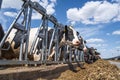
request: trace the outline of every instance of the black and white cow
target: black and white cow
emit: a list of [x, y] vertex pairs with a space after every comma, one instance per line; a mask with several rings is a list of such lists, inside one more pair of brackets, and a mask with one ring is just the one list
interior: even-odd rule
[[[67, 41], [71, 42], [72, 45], [76, 46], [80, 45], [81, 42], [79, 41], [78, 37], [77, 32], [73, 27], [69, 26], [70, 27], [66, 26], [65, 25], [65, 30], [64, 28], [60, 29], [60, 30], [58, 34], [60, 35], [58, 35], [59, 37], [59, 44], [61, 47], [64, 43], [65, 45]], [[10, 50], [12, 53], [10, 54], [7, 54], [9, 56], [10, 55], [14, 55], [18, 57], [19, 55], [20, 49], [19, 45], [20, 47], [20, 40], [22, 36], [20, 31], [18, 31], [15, 29], [13, 29], [8, 37], [6, 41], [7, 41], [8, 45], [9, 43], [14, 36], [16, 37], [14, 38], [12, 44], [11, 45], [11, 49], [10, 47], [11, 51], [10, 49], [9, 52], [10, 53]], [[29, 41], [28, 52], [29, 52], [34, 38], [38, 28], [31, 28], [30, 32]], [[49, 32], [48, 37], [48, 43], [50, 43], [50, 40], [52, 36], [51, 37], [53, 30], [54, 29], [49, 29], [48, 34]], [[54, 47], [53, 49], [50, 56], [48, 57], [52, 57], [54, 54]], [[2, 29], [0, 32], [3, 31]], [[3, 37], [0, 38], [1, 40], [2, 38]], [[6, 51], [2, 51], [5, 52], [6, 53]], [[16, 36], [14, 35], [17, 34]], [[10, 59], [11, 59], [11, 58], [7, 58]], [[15, 57], [11, 57], [13, 58]]]
[[92, 63], [99, 59], [100, 59], [100, 55], [99, 57], [100, 53], [96, 51], [98, 50], [96, 49], [95, 49], [92, 47], [88, 48], [87, 46], [87, 51], [83, 53], [85, 53], [85, 62], [88, 63]]
[[[58, 38], [59, 49], [65, 45], [67, 44], [65, 43], [71, 44], [73, 46], [79, 46], [81, 43], [78, 38], [78, 33], [73, 27], [69, 26], [65, 26], [65, 28], [60, 28], [62, 29], [58, 30], [58, 35], [57, 35], [59, 39]], [[51, 52], [49, 56], [48, 55], [48, 60], [51, 60], [55, 53], [55, 44], [54, 40], [53, 40]], [[47, 48], [49, 48], [50, 42], [52, 37], [53, 29], [49, 29], [48, 34], [48, 43], [46, 44], [48, 44]], [[43, 40], [39, 41], [38, 48], [39, 50], [42, 46], [42, 41]]]

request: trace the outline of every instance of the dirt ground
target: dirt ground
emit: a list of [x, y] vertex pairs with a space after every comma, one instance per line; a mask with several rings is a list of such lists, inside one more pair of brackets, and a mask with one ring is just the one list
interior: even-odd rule
[[103, 60], [99, 60], [94, 63], [92, 64], [87, 64], [83, 65], [85, 66], [85, 69], [81, 69], [77, 67], [78, 68], [76, 68], [78, 72], [75, 73], [69, 70], [66, 71], [61, 74], [59, 78], [55, 79], [58, 80], [120, 80], [120, 69], [119, 69], [114, 65], [111, 64], [107, 61]]
[[120, 69], [116, 67], [116, 66], [109, 63], [109, 61], [103, 60], [99, 60], [92, 64], [89, 64], [85, 63], [84, 65], [85, 69], [81, 69], [80, 67], [76, 67], [76, 65], [74, 65], [74, 67], [76, 70], [76, 72], [74, 72], [70, 70], [69, 69], [67, 64], [63, 64], [62, 66], [62, 64], [58, 65], [46, 66], [30, 67], [18, 67], [8, 68], [1, 70], [0, 71], [0, 80], [120, 80]]

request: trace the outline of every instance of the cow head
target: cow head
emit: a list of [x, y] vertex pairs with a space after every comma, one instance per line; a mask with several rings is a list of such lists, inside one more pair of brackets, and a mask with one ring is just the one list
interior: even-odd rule
[[66, 24], [65, 29], [65, 38], [66, 42], [67, 40], [72, 42], [73, 45], [76, 46], [80, 45], [80, 42], [78, 38], [79, 33], [71, 26], [67, 26]]
[[79, 39], [81, 43], [80, 45], [81, 51], [82, 49], [85, 54], [87, 51], [86, 41], [80, 36]]

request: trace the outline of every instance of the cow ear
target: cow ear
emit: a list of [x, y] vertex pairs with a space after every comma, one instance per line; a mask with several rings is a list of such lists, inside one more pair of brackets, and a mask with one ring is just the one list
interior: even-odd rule
[[65, 26], [65, 40], [69, 39], [68, 38], [68, 29], [66, 24]]
[[79, 32], [77, 30], [77, 35], [79, 35]]
[[67, 31], [67, 25], [65, 25], [65, 31]]
[[64, 33], [68, 34], [66, 33], [68, 33], [68, 28], [67, 27], [69, 26], [65, 25]]

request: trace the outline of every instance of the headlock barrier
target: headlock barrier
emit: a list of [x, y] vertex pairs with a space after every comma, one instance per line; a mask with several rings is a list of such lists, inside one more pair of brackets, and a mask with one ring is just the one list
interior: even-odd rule
[[[85, 44], [83, 38], [75, 43], [78, 43], [77, 47], [75, 46], [72, 40], [68, 40], [72, 37], [68, 37], [71, 36], [75, 36], [74, 33], [79, 39], [78, 35], [80, 34], [76, 34], [74, 29], [71, 26], [68, 30], [67, 27], [65, 25], [58, 23], [57, 19], [52, 15], [48, 15], [46, 12], [46, 8], [45, 10], [40, 4], [36, 2], [32, 2], [31, 0], [21, 0], [24, 2], [21, 9], [16, 17], [10, 26], [8, 30], [5, 34], [0, 43], [0, 65], [8, 65], [31, 64], [44, 64], [63, 63], [69, 63], [76, 62], [78, 63], [82, 61], [84, 62], [85, 61], [84, 56], [84, 48], [88, 48], [87, 47]], [[31, 28], [32, 15], [33, 11], [34, 10], [40, 14], [42, 15], [41, 22], [40, 26], [36, 28]], [[49, 22], [53, 24], [53, 28], [51, 29], [49, 29]], [[71, 34], [67, 31], [72, 30], [73, 30], [73, 34]], [[18, 21], [20, 20], [18, 19], [24, 19], [22, 20]], [[62, 36], [59, 35], [63, 34], [62, 35]], [[7, 54], [7, 59], [6, 57]]]

